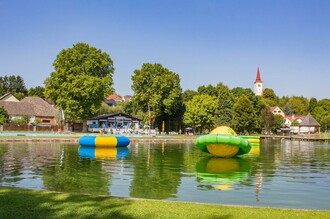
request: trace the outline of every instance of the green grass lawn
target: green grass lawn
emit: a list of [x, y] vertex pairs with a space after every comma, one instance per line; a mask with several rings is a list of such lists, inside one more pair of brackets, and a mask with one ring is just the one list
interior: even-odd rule
[[292, 218], [306, 219], [315, 218], [330, 218], [330, 211], [284, 209], [231, 206], [191, 203], [176, 202], [153, 200], [148, 200], [130, 199], [88, 195], [70, 194], [41, 191], [28, 190], [15, 188], [0, 187], [0, 218], [21, 218], [25, 219], [48, 218], [56, 218], [60, 219], [69, 218], [123, 218], [128, 219], [132, 218], [136, 219], [155, 218], [205, 218], [209, 219], [213, 218], [220, 219], [243, 218], [283, 218], [287, 219]]

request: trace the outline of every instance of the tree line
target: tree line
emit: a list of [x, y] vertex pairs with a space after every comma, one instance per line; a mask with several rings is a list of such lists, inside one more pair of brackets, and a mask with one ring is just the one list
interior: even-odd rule
[[142, 120], [142, 125], [148, 125], [161, 131], [183, 131], [188, 127], [199, 133], [207, 133], [215, 127], [222, 125], [230, 126], [239, 133], [259, 133], [263, 130], [274, 131], [282, 127], [284, 121], [282, 116], [272, 114], [269, 109], [274, 106], [279, 106], [286, 115], [306, 115], [310, 112], [321, 125], [324, 132], [330, 125], [330, 99], [317, 100], [316, 98], [308, 98], [301, 96], [283, 97], [279, 98], [272, 89], [266, 88], [261, 96], [255, 96], [251, 89], [238, 87], [232, 89], [220, 82], [216, 85], [201, 86], [196, 90], [187, 90], [183, 92], [180, 84], [181, 80], [179, 74], [170, 70], [158, 63], [143, 63], [140, 69], [135, 69], [131, 76], [133, 95], [131, 101], [119, 103], [116, 107], [109, 107], [104, 103], [104, 99], [115, 91], [113, 87], [113, 76], [115, 69], [111, 57], [106, 53], [85, 43], [76, 43], [72, 48], [64, 49], [59, 53], [53, 63], [54, 70], [44, 82], [45, 87], [39, 86], [26, 90], [22, 76], [8, 76], [0, 77], [0, 95], [10, 92], [19, 99], [28, 96], [37, 96], [50, 99], [55, 105], [64, 110], [67, 122], [83, 122], [87, 119], [99, 114], [110, 113], [126, 113]]

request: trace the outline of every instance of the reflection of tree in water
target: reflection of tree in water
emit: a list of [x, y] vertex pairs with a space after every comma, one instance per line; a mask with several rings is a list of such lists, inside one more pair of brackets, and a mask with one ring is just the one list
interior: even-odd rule
[[256, 202], [260, 202], [260, 194], [262, 191], [262, 185], [266, 182], [270, 182], [273, 178], [276, 171], [275, 156], [274, 157], [275, 152], [275, 148], [269, 145], [273, 144], [273, 142], [271, 141], [265, 141], [263, 140], [259, 148], [259, 152], [257, 157], [251, 162], [252, 166], [251, 164], [250, 176], [245, 183], [249, 185], [254, 185], [255, 188]]
[[43, 161], [44, 155], [46, 153], [41, 150], [38, 144], [36, 145], [33, 143], [30, 142], [26, 143], [7, 143], [0, 146], [2, 153], [1, 162], [1, 166], [2, 176], [1, 181], [9, 182], [18, 182], [25, 179], [23, 177], [19, 177], [23, 174], [27, 174], [27, 172], [39, 173], [43, 165], [47, 161]]
[[[0, 180], [8, 185], [20, 183], [21, 181], [28, 180], [42, 180], [44, 189], [65, 192], [87, 193], [108, 195], [109, 180], [111, 180], [109, 171], [104, 169], [103, 164], [110, 161], [80, 158], [77, 154], [78, 150], [78, 145], [74, 144], [67, 145], [59, 143], [42, 143], [28, 142], [26, 143], [12, 143], [0, 145]], [[116, 162], [114, 159], [112, 162]]]
[[0, 144], [0, 157], [1, 157], [6, 153], [7, 149], [6, 144]]
[[47, 166], [43, 174], [43, 179], [44, 185], [46, 189], [64, 192], [73, 192], [82, 193], [99, 194], [108, 195], [109, 173], [105, 172], [102, 168], [102, 161], [95, 160], [91, 159], [86, 159], [80, 158], [77, 154], [78, 148], [70, 146], [71, 147], [61, 147], [60, 156], [56, 156], [54, 163], [55, 164]]
[[181, 178], [181, 173], [183, 169], [183, 150], [184, 144], [164, 144], [163, 146], [160, 144], [155, 144], [145, 143], [147, 144], [135, 145], [136, 146], [131, 145], [132, 149], [132, 161], [134, 165], [134, 177], [130, 187], [130, 197], [143, 198], [162, 199], [174, 197], [177, 192], [177, 187], [179, 186]]

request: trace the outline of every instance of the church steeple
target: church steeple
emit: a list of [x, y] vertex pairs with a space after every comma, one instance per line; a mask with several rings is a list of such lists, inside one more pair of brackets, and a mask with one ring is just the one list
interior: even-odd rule
[[260, 96], [262, 95], [263, 91], [262, 86], [262, 82], [261, 80], [259, 66], [258, 68], [255, 82], [254, 83], [254, 91], [255, 95]]
[[260, 75], [260, 73], [259, 66], [257, 72], [256, 81], [253, 83], [258, 83], [256, 82], [261, 83], [262, 83]]

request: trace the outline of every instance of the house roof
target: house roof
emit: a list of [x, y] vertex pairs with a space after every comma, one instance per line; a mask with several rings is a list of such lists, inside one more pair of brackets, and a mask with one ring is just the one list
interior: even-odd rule
[[305, 126], [306, 127], [319, 127], [320, 125], [314, 118], [310, 113], [303, 119], [303, 120], [299, 125], [299, 127]]
[[113, 94], [111, 95], [106, 98], [107, 100], [111, 100], [111, 99], [116, 101], [120, 101], [123, 100], [122, 97], [116, 94]]
[[4, 109], [8, 112], [9, 115], [27, 115], [31, 116], [34, 115], [33, 107], [30, 104], [26, 103], [17, 102], [5, 101], [0, 101], [0, 106], [5, 108]]
[[304, 120], [305, 116], [298, 115], [292, 116], [288, 115], [284, 117], [291, 122], [291, 123], [299, 119], [302, 120]]
[[125, 95], [124, 98], [125, 103], [126, 102], [131, 100], [132, 96], [130, 95]]
[[39, 97], [35, 97], [26, 97], [19, 102], [23, 103], [27, 103], [31, 104], [34, 108], [34, 112], [35, 116], [55, 116], [57, 111], [57, 109], [51, 105], [41, 98]]
[[105, 119], [111, 117], [119, 116], [123, 116], [134, 119], [140, 121], [140, 119], [136, 118], [124, 113], [118, 113], [114, 114], [104, 114], [94, 117], [88, 120], [94, 120]]
[[277, 106], [273, 107], [270, 107], [269, 110], [271, 112], [273, 112], [276, 107]]
[[276, 109], [283, 111], [282, 110], [281, 108], [277, 106], [272, 106], [274, 107], [270, 107], [269, 110], [271, 112], [272, 112]]
[[49, 104], [41, 98], [39, 97], [25, 97], [25, 98], [20, 101], [21, 102], [16, 102], [0, 101], [0, 106], [2, 106], [5, 108], [9, 115], [21, 115], [38, 116], [53, 117], [56, 115], [57, 109]]
[[[11, 101], [13, 100], [13, 102], [19, 102], [19, 100], [11, 93], [8, 93], [4, 94], [4, 95], [0, 97], [0, 101], [8, 101], [8, 98], [10, 102]], [[12, 100], [10, 100], [11, 97]]]

